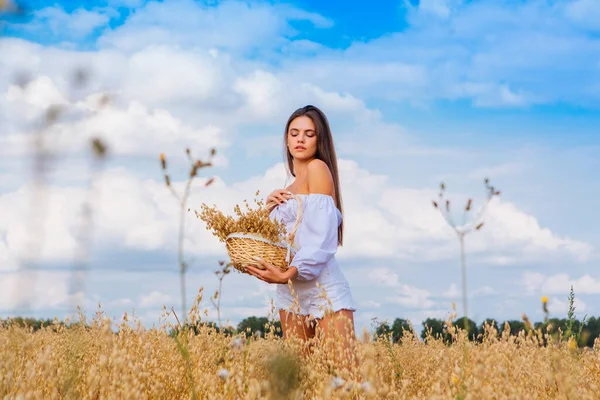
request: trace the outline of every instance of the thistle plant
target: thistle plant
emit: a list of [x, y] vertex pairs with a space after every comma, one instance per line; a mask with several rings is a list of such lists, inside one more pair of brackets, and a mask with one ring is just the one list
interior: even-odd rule
[[574, 304], [575, 297], [573, 287], [571, 284], [569, 295], [568, 298], [569, 306], [567, 314], [567, 331], [569, 335], [572, 333], [575, 320], [575, 308], [576, 308]]
[[[575, 296], [573, 287], [571, 284], [568, 300], [569, 305], [567, 315], [567, 330], [565, 333], [568, 338], [574, 338], [576, 342], [580, 342], [582, 338], [583, 328], [586, 323], [587, 315], [585, 315], [580, 324], [577, 320], [575, 314], [575, 310], [576, 308], [574, 304], [575, 300]], [[578, 325], [576, 333], [574, 330], [576, 323]]]
[[[181, 297], [182, 317], [187, 320], [186, 305], [185, 276], [189, 263], [184, 257], [185, 218], [186, 212], [190, 210], [187, 207], [187, 203], [190, 193], [193, 180], [197, 177], [199, 169], [212, 166], [212, 159], [216, 153], [215, 148], [211, 149], [209, 162], [205, 162], [199, 159], [193, 160], [190, 149], [186, 148], [185, 152], [190, 166], [190, 170], [181, 196], [174, 188], [167, 170], [167, 164], [166, 157], [163, 152], [160, 155], [161, 168], [163, 172], [165, 184], [170, 191], [179, 203], [180, 210], [178, 240], [178, 262], [180, 273]], [[214, 178], [210, 178], [205, 182], [204, 187], [208, 187], [214, 182]]]
[[477, 213], [469, 220], [466, 219], [472, 214], [473, 206], [473, 200], [469, 198], [463, 210], [462, 224], [458, 225], [454, 220], [451, 213], [451, 204], [450, 200], [446, 198], [446, 188], [443, 182], [440, 184], [439, 201], [433, 201], [433, 206], [440, 211], [445, 220], [455, 232], [459, 240], [461, 256], [462, 286], [462, 294], [464, 318], [466, 323], [468, 316], [467, 281], [466, 270], [465, 242], [465, 238], [469, 233], [480, 230], [484, 225], [483, 218], [489, 204], [494, 196], [499, 196], [501, 193], [489, 184], [489, 179], [485, 178], [484, 182], [486, 190], [486, 199], [483, 205]]

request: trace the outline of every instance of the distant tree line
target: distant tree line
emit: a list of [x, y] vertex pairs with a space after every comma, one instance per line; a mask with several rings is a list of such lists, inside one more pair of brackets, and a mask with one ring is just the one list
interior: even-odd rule
[[[486, 325], [495, 328], [498, 335], [502, 335], [507, 323], [510, 335], [517, 336], [522, 331], [530, 329], [539, 330], [543, 333], [557, 334], [561, 331], [563, 340], [572, 335], [576, 338], [580, 347], [593, 347], [595, 340], [600, 337], [600, 318], [592, 317], [583, 321], [565, 318], [561, 319], [553, 318], [543, 322], [530, 323], [526, 320], [511, 320], [499, 323], [492, 319], [486, 319], [478, 326], [474, 320], [461, 318], [452, 321], [452, 325], [466, 331], [469, 339], [473, 341], [479, 341], [483, 338]], [[409, 321], [397, 317], [390, 326], [387, 322], [379, 323], [375, 330], [375, 337], [390, 337], [393, 342], [397, 342], [410, 332], [414, 332]], [[446, 321], [441, 319], [429, 318], [422, 322], [422, 328], [420, 338], [424, 340], [430, 335], [435, 338], [441, 339], [447, 342], [451, 342], [451, 338]]]
[[[0, 327], [5, 328], [9, 326], [9, 325], [13, 325], [24, 328], [28, 328], [35, 332], [39, 330], [43, 327], [53, 326], [56, 322], [52, 319], [41, 319], [18, 317], [14, 317], [9, 319], [0, 319]], [[57, 325], [58, 324], [64, 327], [65, 323], [61, 321], [56, 321]]]
[[[275, 336], [282, 337], [282, 330], [280, 320], [272, 321], [265, 317], [260, 317], [252, 316], [242, 320], [235, 328], [230, 326], [223, 327], [219, 328], [217, 324], [213, 322], [202, 322], [195, 325], [189, 325], [188, 327], [197, 333], [202, 327], [209, 327], [214, 329], [218, 333], [223, 333], [229, 335], [244, 334], [248, 337], [253, 336], [264, 337], [267, 332], [272, 331]], [[175, 335], [180, 329], [172, 329], [169, 335]]]
[[[219, 328], [218, 325], [212, 322], [202, 322], [194, 326], [188, 325], [189, 328], [199, 332], [201, 326], [214, 328], [216, 332], [222, 332], [226, 334], [244, 334], [248, 336], [257, 336], [264, 337], [267, 332], [272, 329], [275, 336], [282, 337], [281, 324], [279, 320], [270, 322], [267, 317], [259, 317], [251, 316], [241, 321], [236, 328], [230, 327], [225, 327]], [[29, 329], [35, 332], [45, 327], [51, 327], [56, 325], [70, 327], [80, 325], [80, 322], [73, 322], [66, 325], [64, 321], [49, 319], [41, 319], [18, 317], [14, 317], [9, 319], [0, 319], [0, 328], [5, 328], [11, 325]], [[174, 329], [169, 333], [172, 335], [176, 334], [178, 330]]]
[[[562, 332], [563, 338], [573, 334], [577, 339], [580, 347], [592, 347], [596, 339], [600, 337], [600, 318], [592, 317], [583, 321], [565, 318], [561, 319], [553, 318], [543, 322], [531, 323], [525, 320], [511, 320], [499, 323], [492, 319], [486, 319], [478, 326], [474, 320], [461, 318], [454, 320], [451, 324], [466, 331], [469, 339], [473, 341], [479, 341], [483, 338], [485, 331], [485, 326], [492, 327], [501, 335], [507, 323], [510, 335], [516, 336], [521, 332], [529, 329], [540, 330], [544, 333], [550, 328], [550, 333]], [[219, 328], [214, 322], [204, 322], [188, 328], [198, 331], [202, 325], [212, 327], [215, 331], [230, 335], [239, 334], [263, 337], [270, 330], [278, 337], [282, 336], [281, 325], [280, 321], [270, 321], [265, 317], [251, 316], [243, 320], [235, 327], [225, 327]], [[397, 317], [391, 324], [384, 322], [377, 324], [374, 336], [390, 338], [394, 342], [398, 342], [408, 333], [414, 331], [409, 321]], [[452, 339], [446, 321], [441, 319], [429, 318], [422, 322], [422, 329], [419, 337], [424, 340], [430, 335], [450, 343]], [[65, 322], [48, 319], [40, 319], [16, 317], [9, 320], [0, 320], [0, 327], [6, 327], [9, 323], [28, 328], [35, 332], [39, 329], [57, 324], [64, 326]], [[171, 335], [177, 334], [177, 329], [170, 331]], [[70, 323], [70, 327], [80, 323]]]

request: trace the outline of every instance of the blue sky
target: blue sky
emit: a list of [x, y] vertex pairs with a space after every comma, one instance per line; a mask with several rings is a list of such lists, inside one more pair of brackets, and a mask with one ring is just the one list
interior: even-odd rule
[[[446, 181], [457, 203], [472, 195], [481, 205], [485, 175], [502, 190], [502, 196], [489, 207], [486, 229], [469, 238], [469, 283], [472, 317], [517, 318], [524, 312], [540, 320], [539, 297], [549, 295], [553, 314], [563, 316], [570, 284], [576, 289], [580, 313], [599, 315], [600, 276], [597, 272], [599, 238], [596, 214], [600, 140], [600, 5], [592, 0], [471, 1], [445, 0], [359, 2], [222, 2], [110, 0], [102, 2], [27, 2], [25, 17], [8, 18], [0, 44], [0, 139], [4, 154], [0, 161], [0, 272], [2, 289], [24, 282], [37, 289], [26, 295], [0, 295], [0, 314], [67, 315], [74, 295], [91, 312], [99, 301], [115, 317], [134, 307], [146, 325], [157, 321], [162, 304], [178, 306], [178, 279], [175, 259], [176, 206], [161, 182], [156, 155], [167, 153], [177, 186], [185, 174], [182, 150], [189, 145], [200, 157], [213, 145], [220, 153], [211, 172], [219, 178], [212, 189], [196, 188], [189, 202], [194, 209], [207, 200], [228, 208], [260, 189], [265, 193], [285, 183], [280, 140], [287, 115], [307, 102], [321, 107], [330, 118], [340, 159], [349, 243], [338, 254], [355, 294], [359, 329], [373, 318], [409, 318], [417, 324], [427, 316], [446, 317], [454, 300], [460, 308], [460, 279], [456, 239], [430, 205], [440, 181]], [[69, 110], [50, 133], [52, 151], [56, 156], [49, 178], [45, 246], [33, 272], [22, 272], [32, 232], [28, 230], [31, 156], [28, 142], [48, 105], [59, 103]], [[84, 293], [70, 293], [68, 268], [76, 251], [78, 216], [90, 175], [86, 140], [100, 134], [113, 151], [96, 184], [97, 227]], [[215, 262], [224, 256], [223, 247], [190, 215], [188, 249], [196, 259], [188, 280], [188, 293], [215, 291]], [[234, 324], [246, 315], [265, 315], [273, 288], [235, 275], [225, 283], [225, 314]], [[70, 87], [70, 71], [82, 67], [91, 73], [87, 87]], [[108, 108], [97, 107], [97, 98], [107, 92], [113, 101]], [[17, 76], [27, 76], [26, 86], [14, 85]]]

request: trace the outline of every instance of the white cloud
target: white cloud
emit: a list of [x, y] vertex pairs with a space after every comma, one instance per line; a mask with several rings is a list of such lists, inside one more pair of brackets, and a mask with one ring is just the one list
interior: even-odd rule
[[[359, 257], [374, 260], [385, 258], [415, 261], [451, 259], [456, 256], [456, 239], [441, 217], [429, 203], [434, 194], [428, 190], [401, 189], [386, 184], [386, 177], [373, 175], [353, 162], [341, 160], [340, 167], [344, 190], [346, 224], [345, 246], [338, 251], [340, 259]], [[94, 185], [95, 235], [101, 246], [117, 244], [120, 248], [142, 250], [168, 250], [176, 247], [178, 220], [178, 204], [162, 181], [158, 169], [156, 179], [140, 179], [128, 170], [118, 168], [107, 170]], [[514, 206], [497, 203], [491, 206], [488, 232], [468, 239], [470, 251], [485, 259], [487, 255], [508, 257], [512, 263], [524, 259], [551, 263], [557, 256], [578, 260], [589, 245], [569, 239], [561, 239], [547, 229], [540, 228], [534, 218], [519, 211]], [[188, 204], [192, 211], [187, 215], [188, 251], [197, 255], [223, 255], [224, 246], [204, 228], [204, 223], [193, 215], [193, 209], [199, 209], [201, 203], [216, 204], [224, 213], [232, 213], [234, 205], [245, 199], [251, 199], [258, 189], [264, 196], [276, 187], [280, 187], [286, 176], [282, 163], [263, 174], [228, 186], [218, 178], [210, 188], [201, 188], [206, 178], [198, 178]], [[44, 200], [46, 241], [41, 254], [47, 260], [67, 260], [72, 258], [77, 245], [76, 237], [80, 228], [80, 211], [86, 193], [83, 189], [52, 187]], [[31, 242], [31, 234], [27, 224], [32, 186], [26, 185], [14, 193], [0, 196], [0, 240], [8, 249], [9, 257], [18, 258]], [[389, 283], [397, 282], [396, 273], [389, 269], [376, 269], [369, 278]], [[177, 191], [182, 192], [184, 183], [173, 180], [173, 186]]]
[[556, 294], [568, 294], [572, 285], [576, 295], [579, 294], [600, 294], [600, 280], [593, 277], [588, 274], [585, 274], [578, 278], [571, 278], [568, 273], [561, 273], [550, 276], [546, 276], [540, 273], [526, 272], [522, 276], [521, 282], [525, 287], [529, 294], [551, 295]]
[[144, 4], [146, 0], [108, 0], [108, 4], [111, 6], [119, 7], [121, 6], [131, 8], [136, 8]]
[[[145, 154], [157, 156], [160, 152], [173, 153], [187, 147], [205, 149], [215, 147], [224, 148], [228, 145], [219, 127], [209, 125], [201, 128], [197, 128], [184, 124], [165, 109], [149, 109], [138, 101], [132, 101], [126, 107], [110, 106], [98, 108], [99, 95], [93, 95], [83, 101], [70, 104], [47, 77], [40, 77], [23, 88], [11, 85], [5, 99], [7, 106], [30, 114], [29, 121], [38, 117], [52, 105], [61, 105], [65, 111], [66, 118], [62, 118], [44, 130], [44, 137], [55, 153], [72, 152], [78, 153], [87, 148], [90, 139], [98, 136], [108, 143], [110, 152], [116, 154]], [[6, 147], [9, 154], [25, 154], [33, 151], [31, 135], [37, 134], [37, 129], [30, 132], [21, 130], [0, 137], [0, 143]]]
[[477, 297], [481, 297], [490, 295], [498, 293], [499, 292], [495, 289], [489, 286], [485, 285], [474, 290], [471, 294], [472, 296]]
[[419, 11], [432, 14], [438, 17], [443, 18], [448, 18], [451, 12], [451, 8], [455, 6], [455, 3], [461, 3], [461, 1], [451, 0], [420, 0], [418, 7]]
[[461, 292], [458, 287], [455, 283], [452, 283], [448, 289], [442, 293], [442, 297], [451, 299], [460, 297], [461, 296]]
[[583, 262], [589, 260], [595, 250], [591, 244], [566, 237], [560, 237], [547, 228], [541, 227], [535, 217], [518, 210], [514, 204], [501, 201], [496, 198], [492, 200], [485, 219], [486, 224], [482, 231], [482, 235], [474, 235], [468, 239], [472, 247], [479, 248], [488, 247], [509, 257], [511, 250], [516, 251], [521, 260], [545, 259], [547, 254], [551, 253], [562, 256], [566, 255], [578, 261]]
[[436, 303], [430, 299], [431, 295], [429, 291], [405, 284], [400, 284], [398, 291], [398, 295], [387, 297], [386, 301], [408, 308], [427, 309], [433, 307]]
[[585, 28], [596, 30], [600, 29], [600, 3], [594, 0], [575, 0], [564, 4], [565, 15], [574, 22]]
[[[514, 3], [465, 2], [458, 0], [424, 0], [414, 7], [405, 2], [408, 10], [408, 27], [401, 32], [391, 33], [367, 42], [356, 41], [346, 50], [338, 51], [299, 38], [290, 22], [298, 20], [306, 21], [318, 28], [330, 28], [334, 23], [320, 15], [286, 5], [250, 4], [236, 1], [207, 5], [187, 0], [149, 2], [131, 14], [123, 25], [114, 30], [108, 30], [97, 40], [102, 51], [130, 54], [147, 51], [155, 55], [144, 64], [147, 70], [140, 79], [155, 75], [153, 63], [169, 63], [169, 57], [163, 58], [154, 49], [172, 49], [170, 54], [179, 62], [168, 64], [179, 72], [161, 75], [164, 80], [179, 82], [181, 73], [195, 75], [186, 62], [182, 64], [182, 58], [208, 54], [224, 62], [216, 71], [221, 71], [231, 62], [242, 64], [246, 73], [256, 70], [273, 72], [273, 68], [256, 60], [267, 59], [276, 61], [286, 82], [306, 81], [328, 92], [350, 93], [354, 96], [366, 99], [402, 99], [417, 105], [427, 104], [435, 99], [469, 99], [480, 107], [526, 107], [532, 104], [552, 103], [558, 100], [580, 104], [597, 101], [597, 93], [588, 88], [595, 86], [596, 60], [587, 56], [599, 49], [598, 41], [584, 31], [598, 26], [594, 21], [596, 3], [592, 0], [577, 0], [561, 6], [540, 1]], [[234, 101], [229, 94], [221, 92], [223, 101]], [[82, 12], [68, 16], [74, 20], [88, 14]], [[252, 61], [237, 58], [252, 53]], [[553, 77], [566, 75], [570, 78], [557, 81]], [[92, 11], [105, 17], [109, 11]], [[198, 68], [212, 76], [216, 72]], [[156, 79], [152, 83], [159, 86], [162, 80]], [[191, 80], [191, 88], [199, 82]], [[180, 50], [187, 50], [185, 54], [176, 53]], [[299, 53], [298, 48], [308, 49]]]
[[383, 286], [388, 286], [393, 287], [397, 286], [398, 282], [398, 275], [388, 268], [376, 268], [368, 272], [367, 276], [370, 281], [378, 285]]
[[[437, 197], [435, 191], [395, 187], [391, 185], [381, 186], [385, 181], [385, 177], [373, 177], [366, 171], [356, 174], [361, 169], [356, 165], [350, 164], [341, 169], [342, 176], [353, 176], [343, 180], [347, 205], [348, 247], [343, 249], [343, 256], [390, 257], [415, 260], [435, 260], [446, 259], [457, 256], [457, 241], [454, 233], [430, 202]], [[590, 244], [568, 238], [561, 238], [546, 228], [540, 227], [535, 218], [520, 211], [515, 205], [494, 199], [490, 205], [485, 220], [485, 229], [467, 237], [467, 251], [482, 257], [488, 262], [507, 264], [536, 260], [552, 260], [549, 254], [585, 262], [590, 258], [593, 248]]]
[[526, 272], [522, 274], [521, 283], [525, 288], [527, 293], [531, 294], [536, 293], [541, 286], [542, 286], [545, 279], [544, 275], [540, 273], [530, 272]]
[[326, 28], [333, 24], [329, 20], [317, 14], [304, 11], [286, 5], [252, 4], [237, 1], [220, 3], [217, 7], [187, 0], [161, 2], [151, 2], [139, 9], [128, 19], [126, 24], [102, 36], [98, 41], [99, 46], [116, 48], [128, 52], [154, 45], [166, 44], [187, 47], [216, 48], [234, 52], [257, 51], [264, 53], [287, 43], [286, 36], [294, 36], [297, 32], [290, 26], [289, 21], [298, 20], [310, 22], [317, 27]]
[[[112, 50], [84, 53], [40, 47], [15, 39], [6, 39], [7, 50], [16, 55], [0, 75], [0, 87], [6, 86], [7, 93], [0, 96], [0, 112], [3, 118], [2, 131], [6, 133], [1, 139], [11, 155], [26, 152], [30, 141], [22, 133], [33, 132], [41, 125], [44, 114], [50, 105], [65, 105], [65, 115], [50, 129], [58, 144], [68, 149], [77, 149], [87, 145], [88, 137], [99, 135], [109, 141], [112, 151], [118, 154], [155, 154], [183, 148], [218, 146], [220, 150], [226, 149], [234, 132], [245, 124], [260, 123], [269, 124], [269, 132], [273, 132], [274, 121], [281, 121], [276, 129], [278, 133], [290, 112], [301, 105], [312, 103], [326, 110], [331, 120], [338, 119], [356, 130], [342, 136], [341, 146], [349, 150], [354, 138], [364, 138], [364, 129], [377, 129], [382, 135], [397, 136], [395, 125], [382, 123], [382, 116], [351, 95], [325, 90], [308, 82], [298, 81], [292, 76], [270, 72], [239, 61], [234, 63], [228, 54], [217, 54], [209, 50], [189, 50], [171, 46], [157, 45], [127, 54]], [[86, 88], [75, 90], [69, 83], [76, 65], [89, 71], [90, 78]], [[11, 83], [11, 79], [19, 70], [31, 76], [30, 82], [22, 87]], [[261, 139], [244, 135], [240, 137], [248, 149], [254, 148]], [[105, 93], [109, 96], [110, 104], [99, 109], [98, 103]]]
[[153, 291], [146, 295], [142, 295], [140, 299], [140, 304], [139, 302], [140, 307], [155, 308], [164, 306], [169, 307], [173, 301], [173, 299], [170, 295], [163, 293], [159, 291]]
[[[566, 318], [569, 308], [569, 301], [556, 297], [551, 297], [548, 302], [548, 310], [551, 315]], [[586, 311], [588, 308], [586, 303], [576, 297], [574, 301], [575, 312], [577, 319], [581, 320], [583, 316], [581, 313]]]
[[257, 114], [261, 117], [272, 115], [277, 113], [278, 109], [281, 105], [277, 100], [282, 94], [284, 87], [281, 81], [272, 74], [261, 70], [257, 70], [250, 75], [245, 77], [241, 77], [236, 80], [233, 87], [240, 95], [244, 97], [248, 114], [253, 115]]
[[71, 273], [59, 271], [20, 271], [22, 272], [2, 273], [0, 276], [0, 311], [9, 312], [16, 309], [22, 312], [28, 310], [36, 312], [41, 310], [56, 309], [75, 311], [75, 305], [89, 306], [89, 302], [85, 301], [83, 292], [79, 291], [74, 294], [70, 294], [70, 285], [72, 277]]
[[[401, 32], [392, 32], [367, 42], [355, 41], [345, 52], [324, 51], [319, 55], [305, 60], [299, 57], [288, 60], [286, 68], [300, 77], [309, 72], [314, 83], [326, 89], [335, 88], [366, 99], [402, 100], [418, 106], [431, 104], [438, 99], [457, 100], [464, 99], [479, 107], [500, 107], [523, 108], [537, 104], [551, 104], [557, 101], [590, 105], [598, 101], [598, 92], [588, 89], [596, 84], [595, 78], [597, 71], [596, 60], [587, 55], [597, 52], [600, 45], [597, 39], [579, 26], [573, 26], [556, 5], [545, 1], [511, 2], [470, 2], [439, 0], [421, 1], [418, 7], [408, 6], [408, 26]], [[581, 0], [577, 7], [585, 10], [592, 1]], [[596, 14], [590, 12], [585, 14], [590, 25]], [[572, 11], [572, 17], [585, 13]], [[556, 76], [563, 77], [558, 83]]]
[[220, 68], [222, 64], [220, 59], [215, 59], [206, 51], [186, 51], [168, 46], [154, 45], [131, 54], [128, 59], [126, 72], [123, 82], [123, 93], [126, 98], [141, 100], [150, 105], [178, 102], [201, 102], [218, 97], [219, 92], [224, 85], [226, 78]]
[[110, 301], [109, 300], [107, 304], [109, 307], [113, 307], [121, 309], [124, 308], [130, 308], [134, 307], [135, 303], [129, 298], [118, 298], [118, 299]]
[[370, 309], [374, 308], [376, 309], [381, 307], [381, 304], [382, 303], [371, 300], [367, 300], [360, 303], [361, 309], [368, 308]]
[[46, 76], [41, 76], [28, 84], [26, 89], [15, 85], [11, 85], [5, 95], [6, 102], [10, 102], [21, 103], [19, 108], [25, 108], [28, 106], [38, 109], [46, 110], [49, 106], [53, 105], [64, 106], [68, 104], [68, 101], [60, 91], [54, 84], [50, 78]]
[[58, 37], [65, 37], [76, 40], [85, 38], [98, 28], [106, 26], [112, 17], [116, 15], [112, 10], [91, 11], [81, 8], [77, 9], [70, 13], [65, 12], [64, 9], [57, 7], [47, 7], [33, 13], [34, 21], [24, 26], [26, 29], [41, 32], [48, 28], [52, 34]]

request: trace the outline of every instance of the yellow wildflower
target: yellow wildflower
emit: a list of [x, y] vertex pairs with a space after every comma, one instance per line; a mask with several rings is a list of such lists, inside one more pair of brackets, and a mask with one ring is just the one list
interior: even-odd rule
[[165, 170], [166, 168], [166, 158], [164, 153], [160, 153], [160, 160], [162, 169]]

